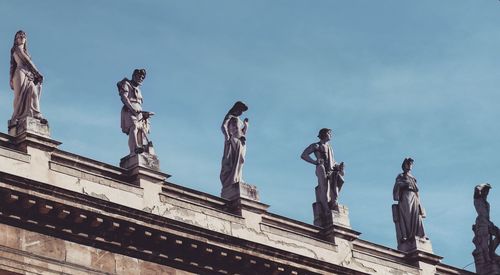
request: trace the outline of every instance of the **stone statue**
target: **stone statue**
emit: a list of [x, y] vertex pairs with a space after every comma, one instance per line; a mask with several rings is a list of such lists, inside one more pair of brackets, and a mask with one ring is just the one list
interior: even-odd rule
[[397, 176], [393, 190], [393, 199], [399, 203], [392, 205], [393, 217], [396, 227], [396, 232], [398, 245], [398, 249], [404, 251], [403, 247], [408, 246], [412, 246], [405, 243], [414, 243], [416, 238], [417, 237], [424, 240], [428, 240], [425, 234], [422, 219], [426, 216], [425, 211], [421, 204], [418, 191], [419, 191], [416, 178], [410, 173], [413, 165], [414, 160], [411, 158], [405, 158], [402, 164], [402, 168], [403, 172]]
[[239, 117], [249, 108], [242, 102], [238, 100], [228, 112], [224, 118], [221, 128], [225, 141], [221, 167], [220, 178], [223, 188], [233, 184], [243, 182], [242, 175], [242, 168], [245, 160], [246, 148], [246, 134], [248, 127], [248, 118], [245, 118], [242, 122]]
[[[344, 182], [344, 164], [342, 161], [340, 164], [335, 162], [333, 150], [329, 142], [332, 136], [332, 129], [324, 128], [319, 131], [318, 137], [320, 141], [310, 145], [305, 149], [301, 155], [302, 159], [316, 166], [316, 175], [318, 179], [318, 185], [316, 188], [316, 200], [319, 205], [321, 210], [320, 216], [324, 218], [330, 216], [331, 216], [331, 210], [339, 211], [338, 197]], [[310, 154], [314, 154], [315, 159], [311, 158]]]
[[27, 39], [25, 31], [20, 30], [15, 35], [13, 47], [11, 49], [10, 74], [10, 86], [14, 93], [13, 113], [9, 123], [9, 128], [15, 126], [20, 121], [29, 117], [37, 119], [43, 124], [47, 124], [47, 120], [44, 119], [41, 113], [39, 101], [42, 89], [43, 76], [33, 63], [30, 55], [27, 49]]
[[121, 128], [123, 132], [128, 135], [128, 142], [130, 154], [152, 153], [152, 143], [148, 138], [147, 134], [149, 133], [150, 127], [149, 118], [155, 113], [144, 111], [142, 109], [143, 97], [139, 88], [142, 84], [146, 76], [146, 69], [136, 69], [133, 73], [132, 80], [125, 78], [117, 83], [119, 93], [121, 100], [124, 104], [121, 111]]
[[495, 252], [500, 242], [500, 229], [490, 221], [490, 205], [487, 200], [487, 197], [491, 188], [490, 184], [486, 183], [477, 185], [474, 190], [474, 206], [478, 215], [476, 219], [475, 223], [472, 227], [474, 234], [473, 242], [477, 248], [472, 253], [475, 259], [476, 271], [479, 274], [500, 274], [500, 257]]

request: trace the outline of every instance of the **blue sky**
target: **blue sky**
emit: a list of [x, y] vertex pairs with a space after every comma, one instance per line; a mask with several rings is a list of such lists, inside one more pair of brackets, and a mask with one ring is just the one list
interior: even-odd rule
[[4, 133], [12, 111], [13, 94], [8, 85], [9, 53], [16, 30], [23, 29], [28, 33], [28, 45], [34, 61], [45, 76], [41, 110], [50, 122], [53, 139], [63, 142], [61, 149], [115, 165], [128, 153], [127, 138], [119, 128], [120, 103], [115, 82], [129, 76], [134, 68], [147, 68], [148, 74], [143, 86], [144, 108], [158, 114], [153, 118], [151, 135], [164, 172], [172, 174], [172, 182], [216, 195], [220, 192], [219, 172], [223, 141], [220, 125], [225, 114], [236, 100], [247, 102], [249, 121], [247, 159], [244, 169], [244, 180], [259, 187], [262, 202], [271, 205], [270, 211], [312, 224], [315, 180], [314, 167], [298, 158], [303, 149], [316, 140], [317, 131], [325, 126], [334, 130], [333, 145], [337, 160], [346, 162], [346, 180], [340, 201], [349, 207], [352, 226], [367, 240], [395, 248], [395, 234], [391, 214], [392, 188], [403, 158], [409, 156], [415, 159], [414, 174], [417, 178], [428, 217], [424, 223], [436, 254], [444, 256], [444, 263], [462, 267], [472, 262], [472, 225], [476, 216], [472, 203], [473, 186], [487, 181], [494, 186], [490, 196], [493, 220], [500, 224], [500, 158], [499, 92], [500, 82], [500, 2], [493, 0], [402, 1], [398, 0], [274, 1], [130, 1], [2, 0], [0, 4], [0, 90], [0, 116], [4, 121]]

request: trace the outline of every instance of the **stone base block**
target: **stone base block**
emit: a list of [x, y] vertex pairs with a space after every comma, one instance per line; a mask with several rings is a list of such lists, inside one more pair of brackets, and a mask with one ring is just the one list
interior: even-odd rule
[[27, 117], [17, 121], [17, 123], [11, 122], [9, 119], [8, 124], [8, 131], [9, 135], [13, 136], [17, 136], [26, 133], [30, 133], [45, 137], [50, 138], [50, 134], [49, 125], [47, 121], [31, 117]]
[[320, 203], [315, 202], [313, 205], [314, 221], [314, 225], [322, 227], [327, 227], [331, 225], [336, 225], [344, 227], [351, 228], [349, 216], [349, 212], [347, 207], [343, 205], [338, 204], [339, 210], [331, 210], [327, 215], [323, 215]]
[[125, 157], [120, 160], [120, 167], [124, 168], [125, 169], [132, 169], [138, 167], [142, 167], [150, 169], [156, 171], [160, 171], [160, 164], [159, 160], [156, 155], [148, 153], [140, 153], [142, 154], [137, 154], [129, 155]]
[[221, 197], [228, 200], [232, 200], [240, 198], [243, 198], [252, 200], [256, 201], [260, 201], [257, 188], [256, 186], [241, 182], [239, 182], [228, 186], [224, 186], [222, 189], [221, 193]]
[[418, 250], [418, 251], [422, 251], [430, 253], [433, 253], [431, 241], [429, 239], [417, 237], [413, 240], [409, 240], [398, 244], [398, 250], [405, 252], [410, 252]]

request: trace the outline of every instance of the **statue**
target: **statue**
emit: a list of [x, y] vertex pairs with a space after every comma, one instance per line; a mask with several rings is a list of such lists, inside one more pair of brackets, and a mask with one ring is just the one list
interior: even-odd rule
[[397, 176], [393, 190], [393, 199], [399, 203], [392, 205], [393, 217], [396, 227], [396, 231], [398, 246], [399, 250], [405, 251], [404, 247], [411, 247], [410, 243], [414, 243], [417, 237], [423, 240], [428, 240], [425, 234], [422, 219], [426, 216], [425, 211], [421, 204], [418, 191], [419, 191], [416, 178], [410, 173], [413, 165], [414, 160], [411, 158], [405, 158], [402, 164], [402, 168], [403, 172]]
[[476, 271], [479, 274], [500, 274], [500, 257], [495, 252], [500, 242], [500, 229], [490, 221], [490, 205], [487, 201], [487, 197], [491, 188], [490, 184], [486, 183], [477, 185], [474, 190], [474, 206], [478, 215], [472, 229], [474, 233], [473, 243], [475, 244], [476, 248], [472, 253], [475, 259]]
[[230, 186], [235, 183], [243, 183], [242, 174], [242, 170], [245, 159], [246, 149], [246, 134], [248, 127], [248, 118], [245, 118], [242, 122], [239, 117], [249, 108], [242, 102], [238, 100], [228, 112], [224, 118], [221, 128], [225, 141], [221, 167], [220, 178], [223, 188]]
[[[316, 204], [319, 204], [320, 208], [320, 217], [325, 218], [331, 216], [331, 210], [339, 211], [338, 197], [344, 182], [344, 163], [342, 162], [339, 164], [335, 162], [333, 150], [329, 142], [332, 136], [332, 129], [324, 128], [319, 131], [318, 137], [320, 141], [310, 145], [305, 149], [301, 155], [302, 159], [316, 166], [316, 175], [318, 179], [318, 185], [316, 188]], [[315, 159], [311, 158], [310, 154], [314, 154]]]
[[20, 30], [15, 35], [13, 47], [11, 49], [10, 74], [10, 86], [14, 93], [13, 113], [9, 123], [9, 128], [15, 126], [22, 119], [29, 117], [37, 119], [43, 124], [47, 124], [47, 120], [43, 118], [40, 109], [40, 105], [39, 101], [42, 89], [43, 76], [35, 66], [27, 49], [27, 39], [25, 31]]
[[154, 154], [152, 151], [152, 143], [148, 138], [150, 127], [149, 119], [154, 113], [141, 110], [142, 108], [143, 97], [139, 88], [142, 84], [146, 76], [146, 69], [136, 69], [133, 73], [132, 80], [125, 78], [117, 83], [119, 93], [121, 100], [124, 104], [121, 111], [121, 126], [122, 132], [128, 135], [128, 142], [130, 153], [130, 155], [145, 153], [143, 152]]

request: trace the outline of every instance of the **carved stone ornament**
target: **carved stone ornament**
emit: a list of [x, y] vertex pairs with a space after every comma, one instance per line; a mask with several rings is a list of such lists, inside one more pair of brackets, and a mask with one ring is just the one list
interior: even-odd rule
[[[47, 121], [42, 115], [40, 109], [40, 98], [42, 91], [43, 76], [32, 61], [27, 48], [27, 36], [25, 32], [21, 30], [15, 34], [14, 42], [10, 54], [10, 86], [14, 93], [13, 113], [11, 118], [8, 123], [9, 133], [17, 135], [30, 129], [37, 133], [36, 128], [43, 128], [43, 126], [38, 127], [38, 124], [42, 125], [46, 125]], [[45, 136], [49, 136], [48, 131], [48, 126], [47, 129], [41, 129], [40, 133]], [[31, 122], [37, 119], [37, 122]]]
[[148, 136], [151, 127], [150, 124], [150, 117], [154, 115], [154, 113], [145, 111], [142, 110], [143, 97], [140, 88], [146, 76], [146, 70], [142, 69], [136, 69], [133, 73], [132, 80], [125, 78], [117, 83], [119, 93], [123, 106], [121, 112], [121, 126], [122, 132], [128, 135], [129, 155], [148, 153], [154, 155], [153, 145]]
[[220, 179], [223, 188], [229, 187], [236, 183], [244, 183], [242, 173], [245, 160], [246, 150], [246, 135], [248, 127], [248, 119], [246, 118], [242, 121], [240, 117], [248, 108], [246, 104], [238, 100], [228, 112], [224, 118], [222, 124], [221, 129], [224, 136], [224, 150], [221, 165]]
[[474, 234], [473, 242], [476, 247], [472, 254], [473, 255], [476, 268], [476, 273], [482, 275], [493, 275], [500, 274], [500, 257], [495, 253], [500, 241], [500, 231], [498, 227], [490, 221], [490, 205], [487, 200], [487, 197], [491, 188], [491, 184], [485, 183], [476, 186], [474, 190], [474, 206], [478, 216], [477, 217], [475, 223], [472, 227]]
[[[318, 184], [315, 189], [316, 201], [313, 205], [314, 217], [314, 224], [320, 226], [324, 227], [333, 224], [336, 216], [340, 218], [347, 215], [342, 215], [343, 211], [341, 211], [338, 201], [339, 194], [344, 183], [344, 162], [336, 163], [334, 157], [334, 152], [329, 142], [332, 137], [332, 129], [324, 128], [319, 131], [318, 137], [320, 141], [310, 145], [305, 149], [301, 155], [302, 159], [316, 166], [316, 175], [318, 180]], [[344, 221], [339, 223], [349, 226], [349, 223]], [[314, 154], [314, 159], [310, 156]]]
[[[411, 173], [414, 160], [411, 158], [406, 158], [402, 164], [403, 173], [399, 174], [396, 179], [393, 190], [393, 199], [399, 203], [392, 205], [392, 210], [393, 220], [395, 224], [398, 248], [398, 250], [408, 252], [420, 247], [425, 248], [422, 250], [433, 250], [430, 246], [430, 242], [425, 234], [423, 224], [423, 219], [426, 214], [424, 209], [420, 202], [419, 191], [416, 178]], [[425, 242], [429, 242], [429, 245], [425, 245]]]

